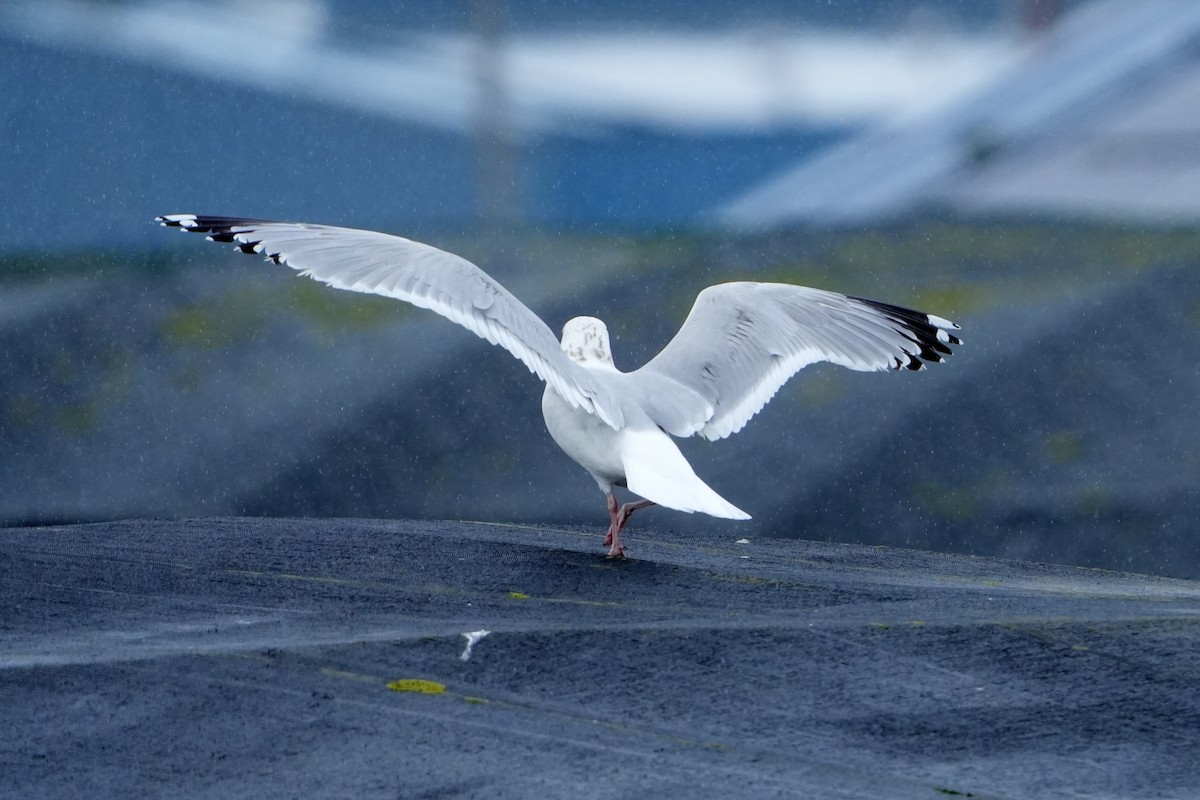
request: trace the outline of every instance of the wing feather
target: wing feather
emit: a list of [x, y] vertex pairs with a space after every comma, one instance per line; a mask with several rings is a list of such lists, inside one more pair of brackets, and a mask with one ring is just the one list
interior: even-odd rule
[[509, 351], [571, 404], [595, 414], [616, 430], [624, 425], [622, 410], [608, 387], [596, 380], [593, 373], [570, 361], [545, 323], [494, 279], [467, 260], [425, 244], [374, 231], [301, 223], [279, 222], [245, 218], [174, 214], [156, 218], [162, 225], [205, 235], [211, 240], [235, 244], [243, 253], [257, 253], [335, 288], [392, 297], [435, 312], [459, 324], [488, 341]]
[[789, 284], [741, 282], [712, 286], [701, 292], [679, 332], [661, 352], [630, 377], [648, 388], [669, 380], [692, 396], [685, 402], [670, 404], [657, 403], [648, 409], [657, 424], [677, 435], [698, 434], [713, 441], [737, 432], [764, 407], [790, 377], [809, 364], [826, 361], [856, 370], [921, 369], [926, 361], [941, 362], [961, 340], [947, 332], [960, 326], [943, 318], [871, 300]]

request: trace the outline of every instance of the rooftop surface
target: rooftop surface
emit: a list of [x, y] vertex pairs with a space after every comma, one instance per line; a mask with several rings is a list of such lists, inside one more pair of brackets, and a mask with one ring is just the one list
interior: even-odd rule
[[[1195, 748], [1200, 742], [1200, 582], [886, 548], [761, 538], [740, 544], [733, 535], [630, 529], [627, 562], [604, 559], [598, 530], [457, 522], [223, 518], [0, 529], [0, 602], [5, 610], [0, 641], [0, 694], [11, 735], [0, 747], [5, 796], [284, 797], [869, 797], [889, 798], [1186, 797], [1200, 784]], [[490, 631], [468, 648], [465, 633]]]

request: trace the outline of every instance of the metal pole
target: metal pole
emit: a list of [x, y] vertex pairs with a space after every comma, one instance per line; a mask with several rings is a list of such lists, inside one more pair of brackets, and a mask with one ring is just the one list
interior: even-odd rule
[[520, 198], [512, 132], [509, 120], [505, 52], [507, 29], [506, 13], [503, 0], [471, 0], [470, 24], [475, 40], [475, 76], [478, 93], [475, 126], [478, 212], [480, 224], [492, 234], [512, 230], [520, 220]]

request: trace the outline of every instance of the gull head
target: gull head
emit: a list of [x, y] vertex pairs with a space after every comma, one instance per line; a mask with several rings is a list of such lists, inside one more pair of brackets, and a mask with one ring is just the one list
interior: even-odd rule
[[604, 323], [597, 318], [584, 316], [571, 319], [564, 325], [561, 343], [561, 347], [573, 361], [588, 366], [606, 366], [615, 368], [610, 346], [608, 330]]

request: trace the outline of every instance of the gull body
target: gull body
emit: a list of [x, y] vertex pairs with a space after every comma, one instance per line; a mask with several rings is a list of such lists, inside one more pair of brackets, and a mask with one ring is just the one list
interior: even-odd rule
[[[611, 555], [623, 554], [618, 535], [632, 511], [654, 503], [685, 512], [699, 512], [730, 519], [750, 519], [749, 515], [721, 497], [698, 477], [672, 439], [636, 404], [628, 404], [623, 408], [624, 426], [617, 430], [606, 424], [594, 414], [573, 406], [548, 384], [543, 393], [542, 406], [544, 420], [551, 436], [561, 449], [587, 471], [606, 495], [610, 516], [610, 528], [606, 539]], [[568, 357], [586, 369], [594, 371], [596, 379], [610, 386], [615, 396], [636, 396], [636, 388], [614, 365], [607, 326], [595, 317], [575, 317], [564, 326], [561, 345]], [[618, 485], [646, 499], [617, 507], [614, 491]]]
[[[941, 362], [961, 340], [948, 332], [959, 327], [949, 320], [898, 306], [790, 284], [747, 282], [721, 284], [702, 290], [676, 337], [648, 363], [628, 373], [616, 369], [606, 325], [595, 317], [577, 317], [567, 321], [560, 341], [530, 309], [474, 264], [437, 248], [388, 234], [331, 226], [175, 213], [157, 218], [161, 224], [236, 245], [242, 252], [262, 255], [336, 288], [390, 296], [439, 313], [509, 351], [547, 384], [542, 396], [542, 412], [549, 434], [562, 450], [589, 473], [604, 493], [611, 521], [605, 540], [609, 557], [625, 555], [619, 536], [632, 512], [650, 505], [738, 520], [750, 518], [700, 479], [670, 437], [699, 435], [712, 441], [740, 430], [796, 371], [813, 362], [827, 361], [860, 371], [921, 369], [927, 361]], [[624, 486], [642, 499], [617, 505], [616, 486]]]

